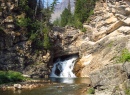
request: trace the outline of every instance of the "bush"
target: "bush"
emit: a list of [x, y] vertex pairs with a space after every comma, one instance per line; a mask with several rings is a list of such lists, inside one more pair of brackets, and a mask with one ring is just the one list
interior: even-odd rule
[[78, 20], [75, 20], [74, 27], [79, 28], [77, 29], [82, 29], [83, 27], [82, 23]]
[[82, 32], [86, 32], [87, 31], [86, 28], [83, 27], [81, 30]]
[[19, 82], [25, 80], [25, 78], [23, 77], [21, 73], [13, 71], [0, 71], [0, 84], [12, 82]]
[[18, 19], [17, 20], [16, 24], [20, 27], [27, 27], [31, 21], [30, 18], [24, 18], [22, 17]]
[[44, 41], [43, 45], [45, 49], [49, 49], [50, 47], [50, 40], [48, 34], [50, 30], [49, 31], [49, 27], [45, 27], [43, 30], [44, 34]]
[[123, 63], [127, 61], [130, 62], [130, 51], [129, 53], [128, 49], [123, 49], [121, 55], [122, 56], [118, 56], [116, 62], [119, 63]]
[[94, 88], [90, 88], [87, 90], [87, 94], [94, 94], [95, 92]]
[[125, 93], [126, 95], [130, 95], [130, 88], [127, 88], [125, 91]]
[[37, 38], [37, 34], [32, 32], [30, 35], [30, 36], [29, 40], [33, 41], [34, 40]]

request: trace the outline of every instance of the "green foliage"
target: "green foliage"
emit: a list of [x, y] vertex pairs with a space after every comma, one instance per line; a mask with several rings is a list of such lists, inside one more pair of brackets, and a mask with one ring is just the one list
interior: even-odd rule
[[[44, 49], [42, 48], [46, 49], [50, 49], [51, 45], [50, 44], [50, 39], [48, 35], [49, 31], [50, 33], [50, 28], [46, 26], [45, 28], [45, 25], [42, 31], [32, 32], [30, 37], [30, 41], [31, 39], [34, 43], [34, 48], [39, 49]], [[39, 34], [40, 34], [40, 35], [39, 36]]]
[[30, 36], [29, 40], [34, 41], [36, 39], [37, 35], [37, 34], [32, 32]]
[[117, 57], [116, 62], [119, 63], [123, 63], [127, 61], [130, 62], [130, 51], [129, 53], [128, 49], [123, 49], [121, 55]]
[[34, 21], [29, 21], [27, 28], [28, 28], [28, 35], [30, 39], [31, 40], [33, 41], [38, 38], [35, 37], [37, 37], [38, 33], [39, 30], [40, 32], [39, 28], [40, 30], [40, 25], [43, 24], [39, 21], [38, 20]]
[[49, 38], [47, 34], [44, 34], [44, 44], [43, 45], [45, 49], [49, 49], [50, 47], [50, 42]]
[[19, 7], [21, 11], [27, 12], [29, 10], [28, 1], [29, 0], [19, 0]]
[[110, 47], [112, 47], [114, 42], [112, 41], [108, 44], [108, 47], [112, 48]]
[[72, 26], [76, 28], [81, 29], [82, 32], [85, 32], [86, 30], [87, 29], [83, 28], [83, 24], [93, 13], [94, 15], [94, 11], [93, 11], [95, 6], [95, 2], [98, 0], [76, 0], [75, 4], [75, 8], [74, 15], [71, 13], [71, 9], [70, 4], [68, 4], [68, 8], [65, 8], [61, 15], [61, 17], [60, 17], [61, 19], [56, 19], [53, 24], [57, 26], [61, 26], [63, 27], [67, 25]]
[[81, 30], [82, 32], [86, 32], [86, 28], [82, 28]]
[[31, 19], [30, 21], [30, 18], [22, 18], [24, 17], [17, 19], [17, 20], [16, 24], [20, 27], [27, 27], [30, 23]]
[[94, 14], [94, 10], [90, 10], [89, 15], [90, 16]]
[[30, 40], [32, 41], [32, 45], [33, 49], [44, 49], [42, 48], [49, 49], [50, 47], [50, 40], [48, 35], [51, 28], [50, 20], [51, 16], [51, 15], [53, 12], [55, 6], [57, 2], [57, 0], [53, 0], [53, 3], [50, 5], [44, 5], [46, 6], [45, 8], [42, 2], [41, 4], [42, 0], [19, 0], [19, 6], [18, 6], [20, 10], [19, 13], [23, 13], [26, 15], [23, 17], [21, 17], [17, 19], [16, 20], [17, 23], [15, 24], [19, 27], [16, 28], [20, 29], [18, 30], [27, 29], [28, 32], [26, 33], [29, 39]]
[[95, 92], [94, 88], [90, 88], [87, 90], [87, 94], [94, 94]]
[[50, 7], [51, 14], [54, 10], [55, 6], [56, 5], [58, 0], [53, 0], [53, 2]]
[[95, 5], [96, 0], [76, 0], [75, 9], [75, 16], [79, 21], [83, 23], [83, 22], [87, 20], [87, 18], [93, 14], [93, 10]]
[[74, 18], [71, 12], [71, 9], [70, 2], [69, 0], [68, 7], [64, 9], [60, 17], [60, 19], [57, 19], [52, 23], [56, 26], [60, 26], [65, 27], [66, 25], [73, 26]]
[[43, 45], [45, 49], [49, 49], [50, 47], [50, 40], [48, 34], [50, 30], [49, 31], [49, 27], [45, 27], [43, 31], [44, 33], [44, 41]]
[[75, 20], [74, 25], [75, 27], [80, 29], [84, 31], [85, 31], [83, 28], [82, 24], [86, 21], [90, 21], [88, 20], [89, 18], [94, 12], [93, 10], [94, 10], [96, 0], [76, 0], [75, 7], [74, 18]]
[[53, 23], [54, 26], [61, 26], [60, 21], [61, 23], [60, 19], [57, 18]]
[[0, 71], [0, 84], [12, 82], [19, 82], [25, 80], [25, 78], [23, 77], [21, 73], [13, 71]]
[[65, 27], [63, 26], [66, 26], [70, 21], [71, 23], [71, 15], [72, 15], [70, 10], [66, 8], [65, 8], [61, 15], [61, 26]]
[[130, 88], [127, 88], [125, 91], [125, 93], [126, 95], [130, 95]]
[[82, 23], [78, 20], [76, 19], [75, 18], [74, 26], [75, 28], [82, 29], [83, 27]]

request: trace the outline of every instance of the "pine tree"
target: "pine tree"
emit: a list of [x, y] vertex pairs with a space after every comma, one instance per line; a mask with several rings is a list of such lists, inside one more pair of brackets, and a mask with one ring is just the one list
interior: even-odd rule
[[66, 26], [66, 25], [71, 23], [72, 21], [72, 16], [71, 9], [70, 0], [68, 2], [68, 7], [64, 9], [64, 10], [61, 15], [61, 26], [64, 26], [62, 27]]
[[75, 10], [74, 14], [76, 19], [80, 21], [81, 23], [85, 22], [90, 15], [91, 15], [95, 5], [96, 0], [76, 0], [75, 6]]

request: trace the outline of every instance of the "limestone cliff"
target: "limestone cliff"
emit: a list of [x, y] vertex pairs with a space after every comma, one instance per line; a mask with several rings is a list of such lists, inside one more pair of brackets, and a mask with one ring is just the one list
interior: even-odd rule
[[[88, 37], [89, 40], [86, 44], [87, 48], [83, 50], [85, 51], [81, 51], [83, 56], [82, 57], [77, 64], [77, 65], [81, 66], [80, 73], [77, 74], [80, 76], [89, 76], [89, 74], [96, 70], [97, 70], [109, 64], [113, 64], [115, 62], [114, 58], [119, 55], [124, 48], [128, 48], [126, 49], [130, 50], [129, 44], [130, 34], [129, 36], [130, 26], [129, 22], [130, 10], [130, 2], [127, 0], [110, 0], [104, 1], [101, 0], [97, 1], [94, 11], [94, 13], [89, 19], [87, 23], [89, 24], [84, 24], [84, 27], [88, 30], [90, 30], [86, 33], [91, 32], [92, 36]], [[93, 44], [89, 44], [90, 42], [92, 43], [93, 41]], [[76, 69], [75, 69], [75, 70], [79, 71]]]
[[[130, 34], [129, 36], [130, 30], [130, 1], [128, 0], [100, 0], [96, 2], [96, 7], [95, 5], [94, 13], [88, 20], [84, 26], [88, 31], [86, 33], [91, 32], [92, 35], [88, 37], [89, 41], [86, 43], [87, 48], [84, 49], [84, 52], [80, 51], [82, 52], [82, 56], [77, 63], [75, 67], [75, 72], [77, 72], [77, 76], [87, 77], [88, 76], [91, 78], [93, 87], [95, 87], [96, 88], [95, 95], [126, 95], [126, 91], [129, 87], [129, 72], [128, 68], [130, 63], [125, 63], [117, 64], [116, 59], [117, 56], [120, 56], [123, 50], [126, 49], [130, 50]], [[89, 44], [90, 42], [92, 43], [93, 41], [93, 44]]]
[[27, 14], [20, 10], [18, 3], [19, 5], [19, 0], [0, 0], [0, 70], [13, 70], [21, 72], [25, 74], [37, 76], [38, 75], [42, 77], [44, 77], [47, 75], [48, 75], [47, 63], [50, 59], [50, 56], [49, 51], [41, 50], [43, 51], [34, 50], [32, 47], [32, 41], [30, 40], [29, 39], [27, 35], [27, 29], [23, 27], [18, 27], [16, 21], [21, 18], [25, 18], [26, 15]]
[[98, 0], [94, 9], [94, 13], [83, 26], [88, 30], [84, 33], [79, 30], [75, 29], [71, 27], [65, 27], [64, 29], [60, 29], [55, 27], [53, 35], [53, 40], [55, 44], [54, 49], [54, 53], [55, 57], [72, 54], [79, 54], [80, 58], [76, 65], [74, 70], [77, 75], [78, 76], [82, 77], [86, 77], [90, 75], [90, 73], [91, 73], [102, 68], [107, 65], [115, 63], [115, 56], [116, 58], [120, 54], [122, 50], [126, 48], [130, 51], [130, 47], [129, 43], [130, 37], [129, 33], [130, 29], [130, 22], [129, 24], [130, 17], [129, 19], [130, 13], [130, 1], [128, 0], [108, 0], [106, 1], [102, 0]]

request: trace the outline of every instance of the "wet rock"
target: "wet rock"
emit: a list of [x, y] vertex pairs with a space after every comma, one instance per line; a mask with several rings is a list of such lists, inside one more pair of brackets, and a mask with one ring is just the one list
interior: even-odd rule
[[17, 89], [22, 89], [22, 85], [20, 84], [14, 84], [14, 88]]

